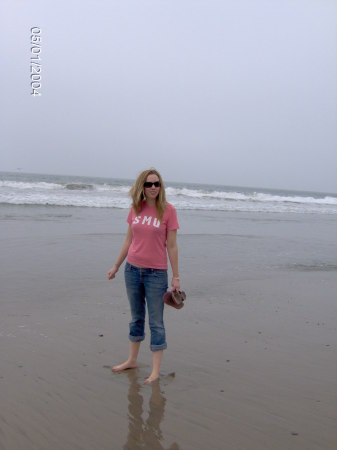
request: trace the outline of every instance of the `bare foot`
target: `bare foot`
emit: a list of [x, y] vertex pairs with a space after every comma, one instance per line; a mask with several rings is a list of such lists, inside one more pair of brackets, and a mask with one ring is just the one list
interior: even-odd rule
[[113, 366], [112, 369], [113, 372], [120, 372], [128, 369], [132, 369], [137, 367], [137, 362], [127, 360], [123, 363], [119, 365]]
[[145, 379], [144, 384], [150, 384], [155, 381], [159, 379], [159, 373], [158, 375], [154, 374], [152, 374], [147, 378]]

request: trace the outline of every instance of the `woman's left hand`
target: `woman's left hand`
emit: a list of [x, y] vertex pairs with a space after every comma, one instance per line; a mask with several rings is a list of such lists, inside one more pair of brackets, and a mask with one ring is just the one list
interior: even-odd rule
[[173, 290], [180, 291], [180, 280], [176, 278], [175, 279], [173, 276], [171, 285]]

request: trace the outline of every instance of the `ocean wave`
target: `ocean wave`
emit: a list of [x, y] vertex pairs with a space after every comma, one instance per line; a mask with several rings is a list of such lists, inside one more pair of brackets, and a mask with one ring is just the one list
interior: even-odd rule
[[9, 181], [11, 180], [0, 180], [0, 188], [5, 188], [24, 191], [25, 190], [36, 190], [40, 191], [49, 190], [47, 191], [54, 190], [66, 189], [72, 191], [77, 191], [75, 190], [84, 191], [88, 190], [91, 191], [95, 190], [103, 192], [106, 191], [118, 193], [128, 193], [131, 187], [131, 186], [114, 185], [105, 183], [104, 184], [78, 183], [74, 182], [66, 183], [35, 182]]
[[196, 190], [184, 188], [176, 188], [168, 187], [166, 190], [167, 195], [179, 198], [185, 197], [195, 199], [209, 199], [233, 201], [265, 202], [292, 203], [311, 203], [316, 204], [337, 205], [337, 198], [327, 196], [320, 198], [315, 198], [311, 196], [306, 197], [298, 196], [283, 196], [257, 192], [249, 193], [245, 193], [226, 191], [214, 191]]
[[65, 198], [67, 197], [49, 196], [33, 195], [25, 198], [21, 197], [22, 198], [4, 198], [0, 195], [0, 204], [25, 205], [33, 205], [56, 206], [90, 207], [101, 208], [113, 208], [126, 209], [130, 207], [130, 199], [112, 198], [91, 198], [73, 197]]
[[26, 182], [18, 181], [4, 180], [0, 180], [0, 188], [8, 188], [22, 190], [40, 189], [45, 190], [49, 190], [58, 189], [60, 188], [60, 184], [53, 183], [47, 182]]
[[[314, 204], [278, 203], [269, 203], [240, 201], [234, 202], [205, 202], [198, 200], [193, 202], [186, 200], [168, 197], [168, 201], [174, 204], [177, 210], [191, 210], [241, 212], [265, 212], [286, 213], [337, 214], [337, 208], [334, 206]], [[60, 206], [88, 207], [91, 208], [108, 208], [129, 209], [131, 201], [128, 196], [123, 197], [119, 196], [91, 196], [87, 197], [70, 195], [69, 197], [54, 195], [45, 195], [37, 194], [18, 197], [19, 196], [7, 196], [0, 195], [0, 203], [4, 204], [21, 205], [37, 205]]]
[[[282, 212], [333, 214], [337, 214], [337, 198], [327, 194], [316, 194], [266, 190], [257, 190], [241, 188], [230, 189], [225, 187], [196, 185], [192, 186], [182, 186], [172, 184], [166, 188], [167, 200], [174, 204], [177, 209], [184, 210], [202, 210], [252, 212]], [[28, 179], [0, 179], [0, 203], [6, 204], [71, 206], [105, 208], [129, 208], [131, 200], [128, 194], [131, 186], [127, 181], [117, 180], [112, 181], [77, 177], [73, 179], [63, 177], [44, 176], [39, 179], [35, 176]]]
[[131, 186], [118, 186], [106, 184], [102, 184], [104, 185], [95, 185], [96, 190], [99, 191], [103, 192], [107, 191], [108, 192], [117, 193], [128, 194], [129, 190], [130, 190]]

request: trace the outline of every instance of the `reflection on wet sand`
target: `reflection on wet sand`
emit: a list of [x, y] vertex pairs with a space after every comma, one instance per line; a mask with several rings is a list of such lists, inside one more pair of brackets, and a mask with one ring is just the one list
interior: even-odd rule
[[[165, 450], [162, 443], [163, 437], [160, 427], [164, 417], [166, 399], [160, 390], [160, 381], [156, 381], [149, 386], [152, 390], [148, 406], [148, 416], [146, 420], [143, 419], [143, 415], [146, 404], [144, 407], [144, 398], [141, 392], [143, 386], [138, 382], [136, 370], [130, 370], [128, 373], [129, 382], [130, 382], [128, 394], [128, 412], [129, 426], [127, 440], [122, 450], [136, 450], [140, 449]], [[180, 450], [179, 444], [174, 443], [166, 450]]]

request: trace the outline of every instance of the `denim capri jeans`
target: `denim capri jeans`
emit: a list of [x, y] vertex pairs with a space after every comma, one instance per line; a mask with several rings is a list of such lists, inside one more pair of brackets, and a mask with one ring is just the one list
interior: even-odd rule
[[164, 304], [163, 297], [168, 287], [168, 283], [167, 270], [136, 267], [127, 262], [124, 270], [126, 289], [131, 311], [131, 317], [129, 337], [130, 341], [134, 342], [143, 341], [145, 338], [145, 318], [146, 310], [145, 303], [147, 305], [151, 335], [150, 347], [152, 351], [162, 350], [167, 348], [165, 331], [163, 319]]

